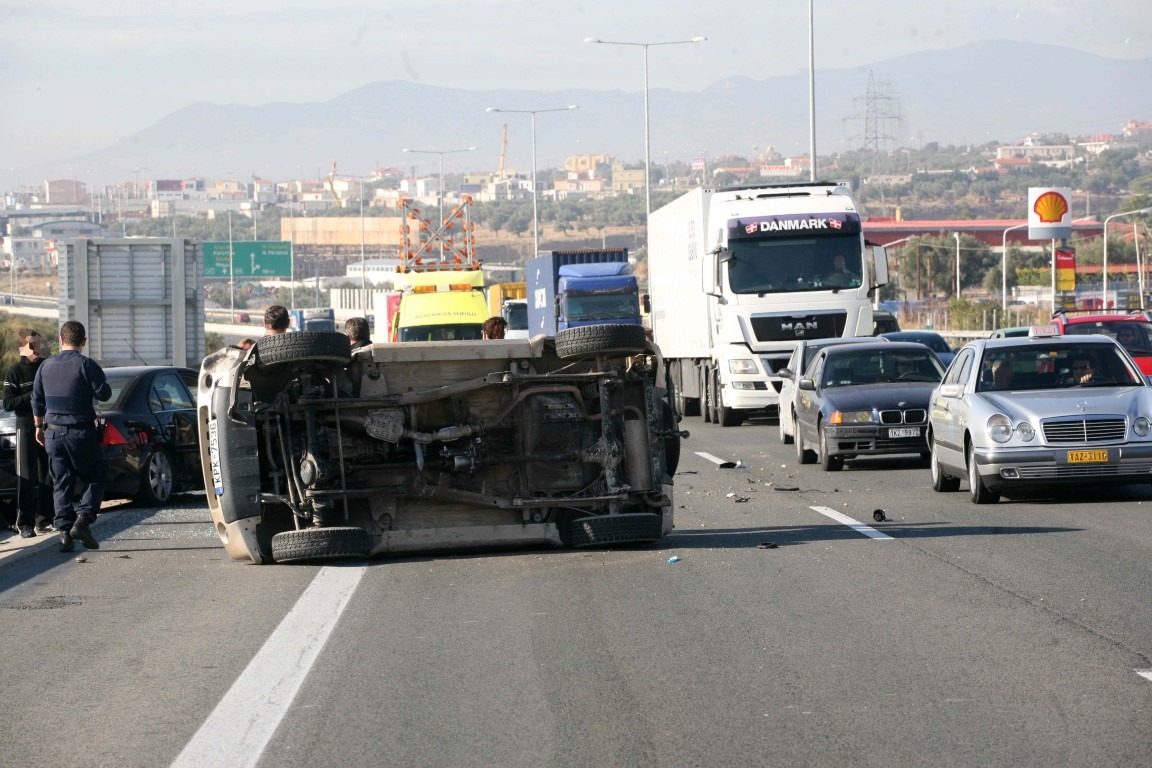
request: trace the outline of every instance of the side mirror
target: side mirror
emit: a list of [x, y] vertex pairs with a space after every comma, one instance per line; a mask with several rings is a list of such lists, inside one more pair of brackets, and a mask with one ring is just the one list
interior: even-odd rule
[[642, 310], [644, 314], [651, 314], [651, 302], [650, 295], [644, 294], [641, 298], [641, 304]]
[[962, 392], [962, 387], [960, 384], [950, 383], [948, 384], [940, 385], [939, 392], [940, 396], [948, 398], [956, 398], [961, 396]]
[[776, 374], [778, 377], [786, 379], [792, 379], [794, 375], [793, 371], [790, 368], [786, 367], [777, 371]]
[[798, 390], [809, 391], [815, 391], [816, 388], [815, 383], [812, 379], [805, 379], [800, 380], [797, 384]]

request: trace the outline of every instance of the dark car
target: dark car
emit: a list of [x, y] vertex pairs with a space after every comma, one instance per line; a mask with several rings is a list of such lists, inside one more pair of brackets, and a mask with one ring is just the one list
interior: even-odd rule
[[198, 373], [193, 369], [165, 366], [108, 367], [105, 372], [113, 394], [107, 402], [94, 404], [104, 426], [102, 441], [108, 466], [105, 498], [128, 498], [146, 506], [163, 505], [175, 493], [203, 488], [203, 476], [201, 471], [195, 397]]
[[16, 453], [15, 449], [16, 427], [16, 417], [12, 412], [0, 409], [0, 528], [8, 521], [15, 521], [16, 473]]
[[884, 333], [883, 336], [893, 341], [908, 341], [920, 343], [930, 348], [936, 355], [945, 368], [950, 364], [956, 353], [941, 335], [932, 331], [899, 331], [891, 333]]
[[825, 471], [841, 470], [844, 461], [865, 455], [918, 454], [925, 459], [930, 457], [926, 433], [930, 394], [945, 372], [937, 356], [922, 344], [909, 342], [865, 342], [825, 347], [819, 351], [798, 383], [795, 401], [795, 445], [799, 463], [808, 464], [818, 460]]

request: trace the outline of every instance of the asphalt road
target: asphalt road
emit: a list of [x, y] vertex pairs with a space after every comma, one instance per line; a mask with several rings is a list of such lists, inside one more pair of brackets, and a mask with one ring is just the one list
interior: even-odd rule
[[[657, 545], [623, 550], [498, 552], [292, 566], [254, 566], [228, 561], [210, 526], [202, 498], [193, 496], [166, 510], [110, 507], [97, 526], [101, 550], [61, 555], [47, 542], [13, 557], [0, 542], [0, 624], [6, 650], [0, 666], [6, 726], [0, 764], [17, 766], [690, 766], [1145, 766], [1152, 754], [1152, 488], [1091, 489], [977, 507], [963, 493], [934, 494], [918, 458], [859, 461], [837, 474], [798, 464], [772, 423], [720, 429], [696, 419], [676, 479], [677, 531]], [[723, 469], [697, 451], [734, 462]]]

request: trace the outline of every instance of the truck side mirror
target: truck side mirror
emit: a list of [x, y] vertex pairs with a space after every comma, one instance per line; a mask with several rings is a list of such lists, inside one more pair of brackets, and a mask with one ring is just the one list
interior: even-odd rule
[[731, 257], [731, 252], [719, 246], [706, 253], [702, 273], [702, 291], [706, 294], [715, 296], [719, 294], [719, 286], [721, 282], [719, 275], [720, 264], [727, 262]]
[[650, 295], [644, 294], [641, 298], [641, 307], [644, 314], [651, 314], [651, 302]]
[[883, 245], [869, 244], [865, 244], [870, 246], [872, 251], [873, 279], [870, 289], [874, 289], [887, 284], [889, 281], [889, 273], [886, 249]]

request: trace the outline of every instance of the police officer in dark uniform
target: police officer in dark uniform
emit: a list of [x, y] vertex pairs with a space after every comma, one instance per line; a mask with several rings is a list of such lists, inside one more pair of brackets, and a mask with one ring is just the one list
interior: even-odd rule
[[[102, 504], [105, 486], [106, 468], [101, 442], [97, 432], [93, 399], [103, 402], [110, 398], [111, 390], [101, 366], [80, 353], [86, 343], [86, 329], [79, 321], [68, 321], [60, 329], [60, 353], [44, 361], [37, 372], [33, 385], [32, 408], [36, 429], [36, 440], [47, 449], [54, 484], [55, 526], [59, 532], [60, 552], [71, 552], [74, 547], [73, 538], [79, 539], [86, 548], [98, 550], [99, 544], [90, 529]], [[85, 489], [77, 502], [73, 500], [76, 479], [85, 482]]]
[[31, 404], [33, 384], [36, 372], [44, 360], [41, 356], [41, 336], [35, 329], [21, 328], [16, 332], [20, 359], [6, 370], [3, 385], [3, 407], [15, 415], [16, 426], [15, 445], [16, 449], [17, 511], [16, 524], [21, 537], [32, 538], [38, 533], [52, 532], [53, 506], [48, 457], [43, 447], [37, 444]]

